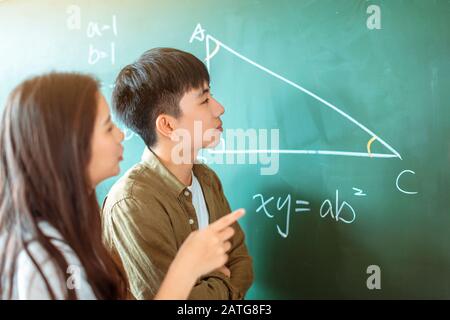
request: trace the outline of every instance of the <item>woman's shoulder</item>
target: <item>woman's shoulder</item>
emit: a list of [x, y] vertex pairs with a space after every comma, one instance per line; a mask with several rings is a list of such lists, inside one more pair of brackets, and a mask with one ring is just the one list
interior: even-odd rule
[[17, 291], [18, 299], [51, 299], [45, 279], [55, 295], [56, 299], [64, 299], [66, 290], [75, 290], [79, 299], [95, 299], [95, 297], [89, 284], [88, 284], [85, 272], [77, 256], [70, 246], [65, 241], [59, 232], [52, 225], [47, 222], [40, 222], [39, 227], [44, 234], [51, 239], [52, 244], [61, 252], [66, 261], [68, 266], [67, 270], [61, 270], [42, 245], [36, 241], [31, 241], [28, 246], [28, 251], [22, 250], [19, 254], [16, 267], [17, 275]]

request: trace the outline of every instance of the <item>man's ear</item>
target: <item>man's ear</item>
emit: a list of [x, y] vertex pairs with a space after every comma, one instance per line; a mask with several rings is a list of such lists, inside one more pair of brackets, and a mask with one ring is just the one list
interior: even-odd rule
[[156, 129], [159, 134], [167, 138], [172, 140], [173, 136], [173, 133], [175, 129], [175, 121], [176, 121], [172, 116], [165, 114], [161, 114], [157, 117], [156, 122]]

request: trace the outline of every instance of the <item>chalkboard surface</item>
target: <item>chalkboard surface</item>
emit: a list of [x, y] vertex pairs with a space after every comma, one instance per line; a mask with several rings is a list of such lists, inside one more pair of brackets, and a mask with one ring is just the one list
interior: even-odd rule
[[[152, 47], [174, 47], [191, 52], [203, 60], [210, 70], [213, 95], [225, 106], [223, 142], [214, 150], [205, 151], [199, 156], [219, 174], [232, 208], [245, 207], [248, 212], [242, 223], [255, 269], [255, 281], [247, 296], [252, 299], [359, 298], [450, 298], [450, 172], [449, 168], [450, 106], [450, 1], [358, 1], [354, 0], [286, 1], [231, 0], [153, 1], [41, 1], [9, 0], [0, 2], [0, 99], [2, 106], [9, 91], [25, 77], [53, 70], [79, 71], [94, 74], [101, 80], [103, 93], [110, 99], [115, 77], [121, 68]], [[142, 140], [129, 130], [125, 130], [123, 172], [139, 160], [144, 146]], [[102, 183], [97, 190], [98, 200], [102, 200], [117, 177]]]

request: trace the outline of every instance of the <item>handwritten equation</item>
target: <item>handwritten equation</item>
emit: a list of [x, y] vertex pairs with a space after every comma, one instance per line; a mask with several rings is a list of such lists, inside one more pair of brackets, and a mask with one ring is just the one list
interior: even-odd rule
[[[259, 205], [255, 213], [263, 212], [267, 218], [272, 219], [277, 215], [284, 214], [285, 216], [283, 227], [277, 224], [277, 231], [283, 238], [287, 238], [289, 234], [289, 230], [292, 214], [307, 214], [311, 213], [311, 203], [305, 199], [294, 199], [291, 194], [289, 194], [275, 198], [274, 196], [266, 196], [260, 193], [253, 195], [253, 200], [258, 201]], [[357, 216], [356, 212], [352, 205], [348, 202], [339, 198], [339, 190], [336, 189], [334, 197], [325, 199], [321, 204], [319, 212], [321, 218], [329, 218], [335, 221], [350, 224], [354, 222]], [[352, 188], [355, 192], [355, 196], [361, 197], [366, 195], [363, 191], [357, 188]]]
[[[90, 41], [87, 51], [87, 61], [89, 65], [94, 65], [103, 60], [109, 60], [112, 66], [114, 65], [116, 60], [116, 47], [115, 40], [118, 34], [117, 19], [116, 15], [112, 15], [110, 20], [105, 23], [96, 21], [88, 21], [86, 29], [86, 36]], [[76, 5], [69, 5], [66, 10], [67, 16], [66, 25], [69, 30], [82, 31], [82, 25], [81, 8]], [[109, 35], [110, 37], [106, 46], [100, 39]]]

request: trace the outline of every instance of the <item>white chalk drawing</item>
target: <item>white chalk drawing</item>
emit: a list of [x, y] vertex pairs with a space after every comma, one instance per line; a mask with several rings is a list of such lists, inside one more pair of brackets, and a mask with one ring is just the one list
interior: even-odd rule
[[357, 196], [366, 196], [366, 195], [363, 191], [363, 190], [353, 187], [352, 189], [355, 191], [354, 195]]
[[[209, 34], [205, 34], [205, 28], [204, 30], [199, 22], [190, 38], [190, 44], [194, 41], [205, 42], [205, 47], [206, 55], [205, 62], [209, 71], [211, 67], [211, 61], [219, 52], [221, 48], [232, 54], [245, 62], [250, 64], [264, 72], [310, 96], [320, 102], [325, 106], [336, 112], [368, 134], [370, 136], [368, 145], [367, 152], [336, 151], [332, 150], [309, 150], [287, 149], [251, 150], [222, 150], [213, 152], [234, 153], [267, 153], [292, 154], [317, 155], [347, 156], [354, 157], [387, 158], [397, 158], [402, 159], [401, 155], [394, 148], [365, 126], [339, 108], [309, 90], [254, 61], [236, 51], [216, 38]], [[391, 152], [389, 153], [372, 153], [369, 146], [376, 140]]]
[[[267, 218], [272, 219], [276, 216], [284, 216], [284, 222], [285, 226], [283, 230], [278, 223], [275, 225], [279, 235], [283, 238], [288, 238], [291, 222], [292, 224], [291, 217], [292, 213], [296, 213], [307, 214], [311, 212], [311, 205], [309, 201], [299, 199], [295, 199], [295, 206], [292, 211], [292, 197], [290, 193], [285, 196], [278, 196], [275, 202], [275, 196], [266, 196], [261, 193], [253, 195], [252, 199], [260, 203], [255, 212], [257, 213], [261, 211], [264, 213]], [[339, 190], [336, 190], [336, 199], [328, 198], [323, 201], [320, 207], [320, 217], [323, 218], [330, 216], [330, 220], [339, 223], [352, 224], [356, 218], [356, 210], [346, 201], [340, 201], [339, 196]]]
[[418, 194], [418, 192], [416, 191], [408, 191], [403, 188], [400, 187], [399, 183], [400, 179], [403, 174], [407, 173], [415, 175], [415, 172], [411, 170], [403, 170], [397, 177], [396, 182], [396, 186], [399, 191], [405, 194], [412, 195]]

